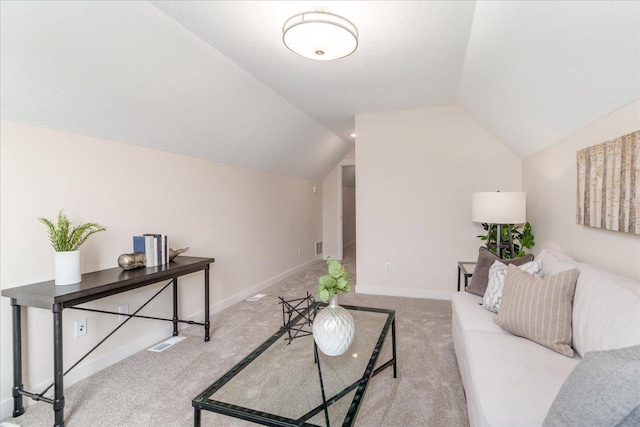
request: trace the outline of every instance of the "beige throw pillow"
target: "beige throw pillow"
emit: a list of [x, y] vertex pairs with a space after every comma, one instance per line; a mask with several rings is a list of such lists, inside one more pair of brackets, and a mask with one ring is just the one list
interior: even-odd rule
[[551, 349], [568, 357], [574, 357], [574, 351], [571, 346], [572, 342], [572, 308], [576, 282], [578, 274], [578, 269], [567, 270], [544, 278], [536, 278], [512, 265], [508, 265], [499, 313], [494, 319], [496, 324], [515, 335], [527, 338]]

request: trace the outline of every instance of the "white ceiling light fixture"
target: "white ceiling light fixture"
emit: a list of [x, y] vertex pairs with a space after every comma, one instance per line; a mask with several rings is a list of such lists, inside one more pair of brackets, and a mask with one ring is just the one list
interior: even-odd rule
[[301, 56], [311, 59], [324, 61], [342, 58], [352, 54], [358, 46], [358, 31], [354, 24], [341, 16], [329, 12], [319, 11], [311, 11], [292, 16], [283, 24], [283, 42], [291, 51]]

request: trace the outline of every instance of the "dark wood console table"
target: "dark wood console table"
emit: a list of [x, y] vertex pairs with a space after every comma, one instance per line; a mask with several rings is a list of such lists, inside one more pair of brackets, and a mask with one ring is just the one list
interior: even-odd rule
[[[119, 268], [115, 268], [83, 274], [80, 283], [71, 285], [57, 286], [51, 281], [16, 287], [2, 290], [2, 295], [11, 299], [12, 312], [13, 374], [12, 396], [14, 400], [13, 417], [24, 414], [22, 396], [49, 403], [53, 406], [55, 422], [54, 427], [64, 427], [64, 395], [63, 376], [77, 365], [117, 330], [134, 317], [169, 321], [173, 323], [173, 336], [178, 335], [178, 323], [194, 324], [203, 326], [205, 331], [204, 342], [210, 341], [209, 300], [209, 276], [210, 264], [214, 262], [214, 258], [205, 258], [180, 256], [168, 264], [159, 266], [126, 271]], [[21, 306], [49, 309], [53, 312], [54, 372], [54, 382], [40, 394], [24, 391], [22, 381], [22, 351]], [[70, 308], [129, 317], [65, 372], [63, 366], [63, 346], [62, 313], [65, 308]], [[204, 306], [205, 318], [203, 323], [178, 319], [178, 277], [199, 271], [204, 271]], [[132, 314], [128, 314], [76, 307], [78, 305], [160, 282], [169, 280], [165, 286]], [[173, 285], [173, 317], [169, 319], [137, 315], [139, 311], [171, 284]], [[43, 396], [52, 386], [55, 390], [53, 399]]]

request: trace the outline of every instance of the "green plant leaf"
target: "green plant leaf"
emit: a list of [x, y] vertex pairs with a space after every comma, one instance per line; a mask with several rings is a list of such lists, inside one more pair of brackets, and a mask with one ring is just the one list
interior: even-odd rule
[[71, 223], [61, 209], [57, 217], [57, 224], [43, 217], [38, 218], [38, 221], [44, 224], [47, 228], [49, 239], [55, 251], [59, 252], [72, 251], [76, 250], [92, 235], [98, 232], [107, 230], [106, 228], [96, 223], [90, 223], [82, 224], [71, 229]]
[[329, 273], [332, 277], [337, 278], [341, 277], [345, 272], [344, 268], [339, 261], [335, 260], [331, 260], [329, 261], [328, 262], [328, 269]]
[[330, 275], [324, 275], [319, 278], [319, 284], [325, 288], [330, 289], [335, 287], [337, 282], [335, 278]]
[[338, 290], [344, 290], [344, 289], [348, 284], [348, 277], [346, 277], [343, 275], [342, 277], [338, 278], [336, 282], [336, 286]]
[[323, 289], [319, 291], [318, 296], [319, 299], [324, 302], [328, 302], [330, 298], [329, 290]]
[[535, 245], [535, 241], [534, 237], [532, 233], [531, 227], [529, 223], [526, 223], [524, 227], [521, 239], [520, 238], [520, 242], [524, 248], [530, 249]]

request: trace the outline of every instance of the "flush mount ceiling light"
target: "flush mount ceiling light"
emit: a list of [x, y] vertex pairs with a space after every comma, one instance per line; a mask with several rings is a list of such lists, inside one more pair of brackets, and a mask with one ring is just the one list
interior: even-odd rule
[[338, 59], [352, 54], [358, 46], [358, 31], [354, 24], [342, 17], [329, 12], [314, 11], [297, 14], [291, 17], [283, 24], [283, 43], [294, 53], [307, 58], [324, 61]]

